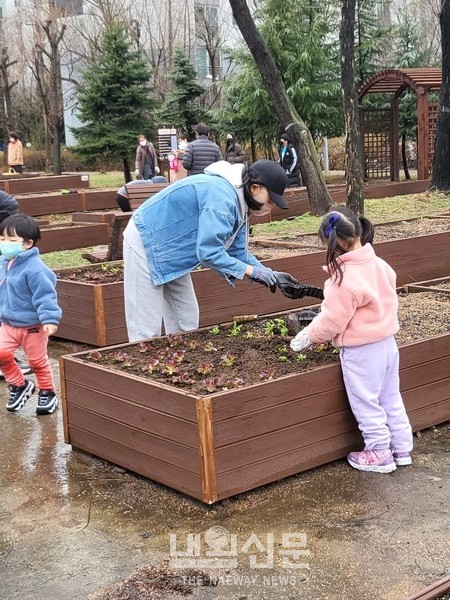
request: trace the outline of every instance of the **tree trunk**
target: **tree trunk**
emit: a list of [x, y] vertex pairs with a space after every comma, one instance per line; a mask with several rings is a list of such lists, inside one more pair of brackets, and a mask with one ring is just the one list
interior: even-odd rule
[[128, 158], [127, 157], [123, 157], [123, 170], [125, 182], [126, 183], [130, 182], [132, 179]]
[[355, 8], [356, 0], [343, 0], [342, 4], [340, 36], [341, 60], [341, 80], [343, 99], [345, 126], [345, 147], [346, 151], [345, 162], [346, 169], [347, 207], [357, 215], [364, 215], [364, 176], [359, 116], [358, 97], [355, 81], [354, 69], [355, 61], [354, 57], [355, 25]]
[[401, 135], [401, 151], [403, 168], [406, 180], [410, 180], [411, 179], [408, 166], [408, 159], [406, 153], [406, 134], [403, 132]]
[[3, 165], [7, 167], [7, 160], [9, 137], [9, 130], [6, 115], [5, 109], [4, 90], [4, 86], [2, 80], [0, 83], [0, 123], [2, 134], [4, 148], [3, 155]]
[[449, 167], [450, 161], [450, 0], [442, 0], [440, 16], [441, 43], [442, 45], [442, 84], [441, 86], [436, 139], [431, 187], [445, 191], [450, 191], [450, 171]]
[[7, 156], [7, 149], [9, 141], [9, 132], [13, 130], [12, 123], [12, 107], [11, 90], [18, 82], [16, 81], [10, 84], [8, 70], [17, 63], [17, 60], [9, 61], [7, 48], [3, 47], [1, 51], [0, 72], [1, 76], [0, 87], [1, 85], [0, 96], [0, 125], [3, 131], [4, 145], [3, 162], [6, 167], [8, 163]]
[[312, 214], [319, 215], [326, 213], [332, 207], [332, 201], [327, 189], [317, 153], [311, 134], [288, 98], [284, 83], [273, 58], [257, 29], [245, 0], [230, 0], [233, 16], [254, 59], [279, 120], [285, 131], [289, 130], [293, 139], [293, 143], [299, 150], [299, 161], [302, 178], [307, 190]]
[[63, 25], [59, 31], [58, 26], [50, 20], [42, 26], [46, 34], [50, 48], [49, 52], [44, 50], [50, 62], [50, 89], [51, 93], [50, 110], [50, 125], [52, 141], [53, 174], [58, 175], [62, 173], [61, 150], [61, 136], [64, 110], [63, 109], [63, 101], [61, 79], [61, 70], [59, 46], [63, 38], [67, 25]]

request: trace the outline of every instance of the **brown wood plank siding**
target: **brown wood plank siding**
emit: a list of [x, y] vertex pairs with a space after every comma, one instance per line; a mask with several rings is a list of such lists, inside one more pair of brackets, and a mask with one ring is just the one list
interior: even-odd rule
[[72, 217], [72, 223], [76, 224], [85, 223], [109, 223], [112, 215], [116, 212], [98, 212], [92, 211], [90, 212], [73, 212]]
[[238, 415], [215, 424], [215, 432], [216, 448], [258, 436], [264, 435], [283, 428], [289, 428], [308, 421], [320, 418], [324, 415], [335, 414], [341, 412], [347, 408], [347, 400], [343, 387], [338, 387], [325, 393], [314, 394], [304, 397], [297, 397], [287, 400], [281, 396], [280, 402], [259, 411]]
[[83, 202], [81, 210], [92, 211], [106, 209], [117, 209], [118, 207], [116, 202], [117, 192], [117, 188], [110, 188], [112, 189], [94, 190], [84, 190], [82, 198]]
[[197, 499], [202, 500], [202, 493], [200, 477], [191, 472], [155, 459], [151, 459], [145, 454], [137, 452], [125, 445], [116, 443], [94, 434], [73, 428], [70, 433], [76, 441], [76, 447], [118, 465], [182, 492]]
[[181, 418], [193, 423], [197, 423], [196, 410], [196, 398], [180, 391], [138, 378], [122, 372], [110, 370], [91, 363], [85, 363], [76, 359], [76, 355], [64, 357], [65, 367], [66, 385], [81, 383], [88, 389], [99, 390], [106, 395], [121, 398], [132, 399], [143, 407], [152, 408], [166, 414]]
[[114, 394], [110, 392], [105, 392], [101, 389], [91, 389], [83, 383], [66, 381], [66, 392], [69, 399], [69, 407], [74, 406], [89, 411], [94, 415], [101, 415], [107, 419], [113, 420], [161, 437], [178, 441], [193, 448], [198, 448], [197, 424], [172, 415], [167, 412], [168, 407], [166, 406], [166, 413], [145, 405], [145, 398], [139, 398], [123, 394], [120, 389]]
[[5, 181], [3, 189], [14, 196], [19, 194], [43, 192], [71, 188], [88, 188], [90, 184], [89, 176], [82, 174], [77, 175], [41, 176], [36, 177], [20, 178]]
[[450, 356], [450, 332], [424, 340], [407, 344], [400, 347], [400, 372], [409, 367], [414, 367], [419, 364], [436, 359], [441, 357]]
[[313, 468], [343, 457], [350, 451], [359, 447], [360, 443], [359, 431], [351, 431], [302, 448], [300, 452], [296, 449], [291, 452], [281, 452], [274, 456], [262, 461], [237, 469], [230, 470], [217, 476], [217, 495], [219, 500], [286, 477], [293, 474]]
[[38, 245], [41, 253], [82, 248], [95, 245], [108, 244], [108, 239], [109, 229], [107, 224], [99, 223], [97, 224], [90, 224], [77, 226], [71, 225], [66, 227], [48, 228], [42, 228], [41, 233], [41, 239]]
[[60, 324], [56, 337], [63, 339], [89, 344], [95, 346], [99, 346], [98, 334], [96, 330], [94, 321], [92, 318], [93, 327], [79, 327], [62, 323]]
[[82, 204], [81, 195], [77, 193], [71, 193], [71, 194], [47, 196], [25, 196], [16, 198], [19, 204], [21, 212], [31, 216], [49, 215], [51, 214], [70, 213], [76, 211], [82, 210]]
[[[213, 396], [213, 409], [214, 421], [217, 425], [224, 421], [237, 416], [241, 418], [246, 415], [279, 406], [284, 407], [286, 402], [310, 396], [326, 395], [332, 390], [342, 388], [342, 375], [339, 361], [335, 364], [317, 368], [311, 371], [300, 374], [293, 375], [251, 386], [238, 390], [232, 390]], [[216, 438], [216, 443], [220, 444], [220, 438]]]
[[[177, 437], [173, 439], [163, 435], [158, 435], [145, 428], [138, 428], [131, 422], [114, 420], [113, 415], [107, 415], [97, 414], [88, 409], [82, 408], [70, 403], [68, 407], [68, 417], [70, 424], [69, 430], [79, 430], [106, 438], [112, 442], [124, 445], [137, 452], [147, 455], [149, 460], [158, 459], [172, 466], [178, 467], [200, 476], [199, 454], [197, 446], [193, 448], [185, 444]], [[70, 435], [72, 445], [76, 445], [74, 438]]]

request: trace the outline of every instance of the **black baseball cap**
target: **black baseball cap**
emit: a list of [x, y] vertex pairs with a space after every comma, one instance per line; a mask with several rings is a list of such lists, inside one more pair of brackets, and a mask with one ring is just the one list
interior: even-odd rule
[[279, 207], [283, 209], [287, 209], [288, 205], [283, 196], [288, 180], [286, 173], [282, 166], [278, 163], [274, 161], [266, 159], [261, 159], [250, 165], [248, 171], [250, 182], [255, 183], [259, 183], [267, 188], [271, 200]]

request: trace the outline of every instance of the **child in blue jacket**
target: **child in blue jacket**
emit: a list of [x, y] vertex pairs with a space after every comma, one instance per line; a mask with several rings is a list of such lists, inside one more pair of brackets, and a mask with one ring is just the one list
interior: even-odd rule
[[20, 346], [24, 350], [35, 373], [39, 388], [38, 399], [36, 414], [52, 414], [58, 406], [58, 400], [54, 390], [54, 379], [47, 352], [48, 337], [56, 333], [62, 312], [57, 302], [56, 285], [56, 275], [40, 260], [39, 251], [35, 246], [40, 237], [40, 232], [37, 221], [21, 213], [9, 217], [0, 224], [0, 322], [0, 367], [9, 385], [10, 395], [5, 408], [10, 412], [19, 411], [35, 391], [34, 382], [26, 379], [14, 359], [14, 353]]

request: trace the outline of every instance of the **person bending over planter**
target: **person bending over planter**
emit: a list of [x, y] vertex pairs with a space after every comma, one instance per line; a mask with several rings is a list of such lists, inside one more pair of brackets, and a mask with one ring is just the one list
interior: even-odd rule
[[269, 160], [260, 160], [247, 167], [241, 164], [232, 165], [222, 160], [207, 167], [204, 174], [197, 174], [174, 183], [145, 201], [133, 214], [124, 232], [123, 256], [124, 262], [125, 316], [130, 342], [160, 336], [163, 319], [166, 335], [199, 328], [199, 310], [190, 272], [200, 265], [213, 269], [233, 285], [235, 280], [247, 277], [276, 291], [278, 276], [295, 284], [296, 280], [288, 274], [281, 274], [264, 266], [248, 251], [247, 236], [249, 214], [269, 214], [275, 205], [287, 209], [287, 203], [282, 197], [288, 178], [280, 165]]
[[371, 244], [374, 232], [371, 222], [363, 217], [357, 217], [347, 208], [339, 207], [325, 215], [319, 230], [319, 238], [327, 249], [326, 268], [331, 277], [325, 282], [324, 297], [320, 312], [305, 329], [299, 332], [291, 342], [291, 348], [296, 351], [331, 340], [334, 346], [339, 347], [344, 382], [351, 409], [357, 421], [365, 443], [364, 451], [350, 453], [347, 458], [350, 465], [358, 470], [389, 473], [395, 470], [396, 466], [412, 464], [411, 453], [413, 446], [412, 431], [399, 389], [399, 353], [394, 336], [399, 329], [395, 271], [384, 261], [377, 257]]
[[23, 348], [35, 373], [39, 386], [38, 400], [36, 414], [52, 414], [59, 404], [54, 389], [54, 379], [47, 353], [48, 337], [56, 333], [62, 312], [57, 302], [56, 285], [56, 275], [40, 260], [39, 251], [35, 246], [40, 237], [40, 232], [36, 221], [30, 217], [19, 214], [11, 216], [4, 220], [0, 227], [0, 250], [2, 254], [0, 261], [0, 367], [9, 385], [10, 395], [5, 408], [10, 412], [19, 411], [35, 391], [34, 382], [26, 379], [14, 359], [14, 353], [19, 347]]

